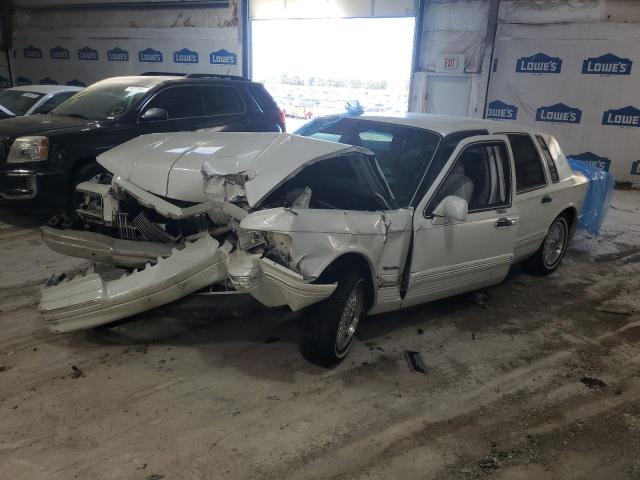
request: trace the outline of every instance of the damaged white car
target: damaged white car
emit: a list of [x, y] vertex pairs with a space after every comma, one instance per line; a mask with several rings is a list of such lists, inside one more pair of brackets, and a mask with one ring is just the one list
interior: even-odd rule
[[78, 194], [83, 197], [78, 223], [43, 227], [43, 239], [52, 249], [70, 255], [132, 268], [132, 273], [108, 282], [94, 272], [44, 288], [40, 310], [53, 331], [65, 332], [104, 325], [206, 289], [215, 303], [216, 294], [248, 294], [267, 307], [286, 306], [295, 311], [307, 309], [300, 348], [307, 359], [330, 367], [349, 353], [357, 326], [365, 315], [382, 313], [500, 283], [514, 262], [525, 260], [529, 270], [541, 275], [557, 269], [576, 224], [588, 183], [583, 175], [573, 172], [553, 136], [511, 124], [452, 117], [410, 114], [395, 117], [371, 116], [322, 118], [310, 123], [295, 135], [283, 133], [230, 133], [190, 132], [143, 135], [101, 155], [97, 161], [110, 173], [78, 185]]

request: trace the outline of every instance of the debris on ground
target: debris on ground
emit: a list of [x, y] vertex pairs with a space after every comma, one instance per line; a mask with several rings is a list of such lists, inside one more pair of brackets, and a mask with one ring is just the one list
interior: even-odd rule
[[426, 375], [429, 373], [424, 362], [420, 353], [415, 351], [405, 351], [404, 356], [411, 371], [424, 375]]
[[72, 369], [71, 378], [75, 379], [80, 377], [81, 375], [82, 377], [82, 372], [77, 366], [73, 365], [72, 364], [71, 369]]
[[484, 469], [495, 469], [499, 468], [499, 464], [497, 459], [494, 457], [484, 457], [479, 463], [478, 461], [478, 466], [479, 466]]
[[417, 334], [420, 335], [424, 335], [424, 330], [422, 328], [418, 328], [417, 330]]
[[165, 475], [157, 474], [152, 474], [147, 477], [147, 480], [160, 480], [165, 477], [163, 476]]
[[600, 379], [587, 377], [582, 377], [580, 380], [584, 385], [591, 389], [599, 389], [604, 388], [606, 387], [606, 383]]
[[7, 369], [6, 365], [2, 364], [0, 364], [0, 372], [2, 372], [6, 370], [7, 370]]

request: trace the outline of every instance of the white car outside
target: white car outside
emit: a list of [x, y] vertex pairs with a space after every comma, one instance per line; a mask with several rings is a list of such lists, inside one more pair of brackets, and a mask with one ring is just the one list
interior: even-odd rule
[[95, 273], [44, 288], [40, 310], [54, 331], [65, 332], [109, 323], [196, 292], [249, 294], [267, 307], [287, 306], [293, 311], [308, 309], [301, 348], [307, 359], [327, 367], [340, 361], [349, 353], [357, 327], [365, 314], [379, 314], [500, 283], [514, 262], [524, 261], [531, 272], [545, 276], [557, 269], [576, 225], [588, 183], [584, 175], [573, 172], [553, 136], [511, 123], [421, 114], [373, 116], [321, 118], [300, 129], [302, 134], [186, 132], [145, 135], [118, 146], [97, 159], [113, 176], [79, 184], [81, 229], [44, 227], [43, 238], [51, 248], [66, 254], [143, 269], [108, 283]]
[[4, 117], [23, 116], [31, 115], [39, 113], [47, 113], [72, 96], [83, 89], [82, 87], [59, 85], [28, 85], [30, 86], [13, 87], [0, 91], [0, 110]]

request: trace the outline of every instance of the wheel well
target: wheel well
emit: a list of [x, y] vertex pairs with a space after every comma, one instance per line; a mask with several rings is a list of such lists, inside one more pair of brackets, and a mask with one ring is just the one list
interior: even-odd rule
[[561, 216], [565, 217], [569, 225], [569, 229], [570, 231], [574, 231], [576, 226], [577, 218], [577, 211], [575, 207], [569, 207], [567, 208], [561, 212], [559, 216]]
[[333, 261], [321, 274], [316, 281], [316, 283], [329, 283], [337, 281], [347, 272], [353, 271], [357, 271], [361, 273], [365, 281], [366, 306], [367, 310], [372, 307], [375, 297], [375, 293], [371, 268], [369, 263], [363, 255], [356, 253], [346, 253], [333, 260]]

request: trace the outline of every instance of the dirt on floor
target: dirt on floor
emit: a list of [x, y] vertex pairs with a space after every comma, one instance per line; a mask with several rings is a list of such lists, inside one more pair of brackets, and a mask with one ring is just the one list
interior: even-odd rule
[[[367, 320], [348, 359], [332, 371], [309, 365], [298, 352], [299, 317], [259, 312], [236, 319], [151, 312], [136, 321], [108, 329], [63, 335], [50, 333], [38, 315], [39, 286], [52, 274], [89, 267], [87, 263], [52, 253], [41, 243], [34, 220], [6, 213], [0, 232], [0, 478], [7, 479], [392, 479], [640, 479], [640, 192], [617, 192], [600, 236], [577, 235], [560, 269], [548, 278], [534, 278], [515, 266], [505, 282], [495, 287]], [[406, 349], [420, 352], [429, 371], [425, 377], [409, 370], [402, 354]]]

